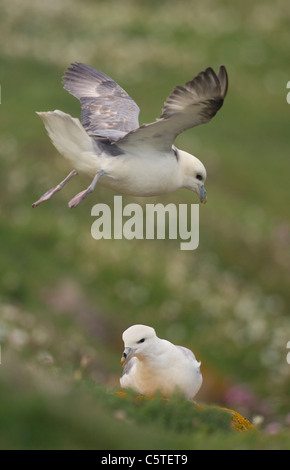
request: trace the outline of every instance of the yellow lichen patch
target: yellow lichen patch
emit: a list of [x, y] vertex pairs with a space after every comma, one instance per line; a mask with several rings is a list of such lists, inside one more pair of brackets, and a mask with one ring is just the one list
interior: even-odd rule
[[254, 428], [250, 421], [248, 420], [238, 413], [232, 410], [227, 410], [227, 411], [232, 413], [233, 415], [231, 422], [232, 428], [236, 431], [246, 431], [250, 430]]
[[119, 391], [117, 392], [116, 393], [116, 394], [123, 398], [125, 398], [127, 396], [126, 392]]
[[[134, 397], [137, 402], [143, 400], [154, 400], [155, 398], [154, 396], [144, 395], [138, 395]], [[128, 396], [127, 392], [119, 391], [115, 393], [123, 398], [127, 398]], [[166, 398], [162, 398], [162, 400], [166, 400]]]
[[206, 409], [215, 408], [226, 412], [232, 414], [231, 425], [232, 429], [236, 431], [247, 431], [254, 428], [250, 421], [245, 418], [241, 415], [235, 411], [233, 410], [221, 407], [202, 406], [197, 404], [193, 405], [198, 409]]

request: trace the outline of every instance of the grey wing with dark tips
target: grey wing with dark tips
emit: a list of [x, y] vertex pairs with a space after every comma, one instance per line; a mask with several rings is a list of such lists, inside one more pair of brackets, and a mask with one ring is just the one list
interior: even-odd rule
[[64, 88], [75, 97], [79, 99], [82, 109], [81, 121], [83, 126], [89, 135], [108, 138], [112, 141], [117, 140], [139, 127], [138, 117], [140, 112], [139, 108], [132, 98], [115, 82], [104, 73], [82, 63], [73, 63], [66, 71], [63, 78]]

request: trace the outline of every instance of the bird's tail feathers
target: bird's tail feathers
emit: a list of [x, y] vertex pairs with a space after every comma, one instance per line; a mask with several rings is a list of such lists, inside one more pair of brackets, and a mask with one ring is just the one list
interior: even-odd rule
[[70, 115], [58, 110], [45, 112], [37, 112], [43, 121], [49, 136], [59, 153], [70, 160], [74, 164], [79, 161], [81, 154], [94, 152], [94, 143], [92, 138], [88, 135], [78, 119], [70, 116]]

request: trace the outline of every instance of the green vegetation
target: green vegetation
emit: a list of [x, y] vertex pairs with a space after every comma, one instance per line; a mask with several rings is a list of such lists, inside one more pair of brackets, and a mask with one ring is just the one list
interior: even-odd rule
[[[1, 95], [0, 118], [0, 224], [1, 244], [0, 267], [0, 448], [133, 449], [203, 449], [218, 448], [277, 449], [290, 447], [289, 410], [290, 366], [286, 361], [287, 343], [290, 339], [289, 310], [290, 299], [289, 130], [290, 107], [286, 101], [290, 44], [289, 25], [290, 10], [287, 0], [250, 2], [165, 0], [157, 2], [137, 0], [82, 1], [78, 0], [41, 2], [4, 0], [1, 5], [0, 30], [0, 73]], [[97, 202], [112, 204], [114, 193], [100, 187], [76, 209], [69, 210], [66, 203], [89, 183], [85, 177], [78, 177], [47, 203], [32, 210], [31, 205], [44, 191], [58, 183], [70, 170], [51, 144], [35, 111], [59, 109], [80, 116], [79, 102], [62, 89], [61, 77], [66, 66], [72, 61], [82, 61], [102, 70], [121, 84], [141, 107], [140, 123], [152, 121], [159, 116], [164, 100], [174, 85], [183, 83], [209, 65], [216, 69], [221, 62], [227, 66], [230, 82], [229, 93], [223, 108], [211, 123], [187, 132], [178, 138], [177, 145], [201, 158], [208, 171], [207, 187], [208, 203], [200, 208], [200, 246], [193, 252], [180, 252], [178, 241], [160, 241], [94, 240], [91, 236], [91, 206]], [[236, 433], [228, 428], [228, 415], [216, 411], [200, 412], [178, 397], [173, 397], [166, 406], [161, 399], [136, 403], [134, 394], [125, 400], [118, 395], [123, 330], [136, 322], [155, 327], [159, 336], [191, 348], [202, 363], [204, 384], [197, 398], [197, 403], [230, 407], [251, 420], [256, 416], [264, 418], [259, 432]], [[198, 203], [194, 194], [182, 190], [157, 200], [163, 203]], [[133, 199], [124, 196], [124, 204]]]

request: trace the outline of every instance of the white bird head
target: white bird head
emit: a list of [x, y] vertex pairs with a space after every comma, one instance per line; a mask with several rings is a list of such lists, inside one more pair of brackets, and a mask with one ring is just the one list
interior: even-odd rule
[[181, 172], [181, 181], [182, 187], [188, 189], [197, 193], [199, 197], [201, 203], [205, 204], [207, 200], [206, 195], [206, 191], [204, 185], [207, 175], [206, 170], [204, 166], [200, 160], [194, 156], [182, 150], [178, 149], [178, 155]]
[[125, 348], [122, 355], [121, 362], [122, 366], [125, 364], [129, 357], [136, 356], [144, 356], [151, 351], [154, 343], [158, 338], [157, 338], [155, 330], [151, 327], [141, 324], [133, 325], [123, 332], [122, 338], [124, 343]]

